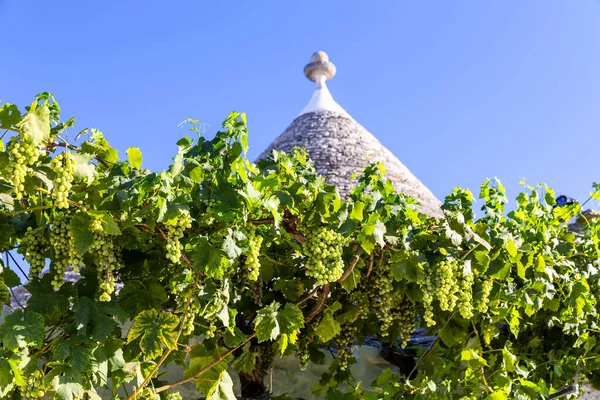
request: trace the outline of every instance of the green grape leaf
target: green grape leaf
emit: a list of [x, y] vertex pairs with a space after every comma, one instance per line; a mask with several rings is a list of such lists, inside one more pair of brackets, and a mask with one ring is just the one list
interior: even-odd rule
[[243, 348], [242, 354], [237, 357], [231, 364], [234, 369], [239, 372], [246, 373], [252, 373], [256, 367], [257, 357], [258, 356], [257, 352], [251, 350], [251, 346], [248, 342]]
[[296, 331], [304, 327], [304, 317], [300, 308], [296, 305], [292, 303], [287, 303], [284, 309], [277, 314], [277, 319], [282, 333], [287, 334], [292, 334]]
[[0, 126], [6, 129], [14, 126], [18, 124], [21, 119], [21, 114], [17, 106], [9, 103], [4, 103], [0, 108]]
[[514, 372], [515, 370], [515, 365], [517, 362], [517, 357], [509, 351], [506, 346], [502, 349], [503, 361], [505, 369], [510, 372]]
[[50, 131], [50, 111], [47, 105], [43, 104], [38, 106], [36, 101], [32, 105], [30, 110], [17, 125], [20, 130], [22, 138], [30, 140], [34, 145], [38, 145], [48, 138]]
[[89, 229], [91, 219], [89, 215], [85, 213], [81, 212], [75, 214], [71, 219], [69, 225], [69, 230], [72, 236], [75, 248], [79, 254], [85, 254], [94, 241], [94, 235]]
[[95, 167], [89, 162], [95, 157], [91, 154], [85, 153], [73, 153], [72, 156], [74, 163], [75, 172], [74, 175], [76, 179], [85, 182], [88, 186], [93, 182], [97, 174]]
[[334, 313], [342, 308], [342, 305], [338, 302], [336, 302], [333, 304], [323, 312], [323, 317], [315, 330], [316, 335], [320, 338], [322, 342], [327, 342], [334, 338], [340, 333], [341, 329], [340, 323], [334, 318]]
[[361, 202], [362, 201], [358, 201], [354, 203], [352, 210], [348, 218], [356, 222], [361, 222], [363, 219], [363, 211], [365, 207], [365, 203]]
[[129, 163], [132, 167], [133, 168], [138, 169], [141, 167], [142, 163], [142, 153], [139, 148], [135, 147], [129, 147], [126, 152], [128, 159]]
[[254, 322], [256, 335], [259, 343], [269, 340], [275, 340], [279, 335], [281, 331], [277, 317], [277, 311], [281, 304], [277, 302], [272, 302], [270, 305], [263, 308], [258, 311]]
[[231, 362], [233, 357], [230, 355], [215, 363], [220, 357], [219, 353], [214, 349], [209, 351], [203, 344], [198, 344], [192, 348], [189, 355], [190, 359], [189, 365], [184, 372], [184, 378], [190, 378], [201, 373], [194, 381], [197, 388], [208, 398], [215, 393], [220, 394], [219, 385], [222, 380], [224, 371], [226, 372], [228, 364]]
[[67, 376], [57, 376], [54, 380], [55, 399], [60, 400], [75, 400], [80, 398], [83, 396], [84, 392], [83, 388], [81, 384], [74, 381], [71, 377]]
[[41, 314], [30, 311], [23, 311], [19, 309], [6, 317], [0, 329], [0, 340], [6, 348], [15, 352], [26, 347], [40, 348], [43, 342], [45, 329], [44, 320]]
[[164, 346], [174, 351], [177, 348], [175, 328], [179, 325], [179, 318], [170, 312], [163, 312], [159, 313], [157, 310], [151, 309], [142, 312], [136, 316], [130, 329], [127, 339], [127, 344], [141, 336], [140, 347], [147, 359], [153, 359], [161, 355]]
[[9, 385], [13, 383], [14, 378], [12, 374], [11, 367], [8, 361], [4, 358], [0, 358], [0, 393], [3, 393], [3, 389], [8, 389]]
[[[346, 279], [342, 282], [341, 281], [341, 285], [347, 293], [349, 293], [353, 291], [358, 285], [361, 281], [362, 279], [362, 275], [359, 270], [358, 271], [355, 267], [350, 273]], [[364, 262], [361, 263], [364, 264]], [[357, 265], [358, 267], [358, 262]]]
[[461, 361], [465, 364], [472, 368], [476, 368], [488, 365], [487, 364], [486, 360], [479, 355], [474, 349], [466, 349], [461, 351]]
[[[18, 275], [12, 270], [8, 268], [5, 268], [0, 275], [4, 280], [5, 285], [10, 288], [14, 288], [20, 286], [22, 284], [20, 279]], [[2, 270], [1, 268], [0, 266], [0, 270]]]
[[219, 377], [215, 386], [206, 398], [206, 400], [236, 400], [237, 398], [234, 393], [233, 388], [233, 382], [230, 376], [227, 371], [222, 371]]

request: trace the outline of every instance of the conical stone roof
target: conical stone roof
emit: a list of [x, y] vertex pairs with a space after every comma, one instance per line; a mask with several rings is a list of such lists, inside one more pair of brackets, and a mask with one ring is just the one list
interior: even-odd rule
[[386, 177], [392, 181], [397, 191], [415, 198], [421, 205], [421, 211], [431, 216], [441, 216], [440, 202], [425, 185], [420, 182], [399, 159], [334, 101], [326, 85], [326, 81], [335, 75], [335, 68], [322, 51], [314, 54], [310, 64], [305, 67], [305, 73], [309, 79], [317, 82], [317, 87], [308, 105], [292, 123], [258, 158], [265, 158], [273, 149], [288, 152], [296, 146], [306, 148], [319, 173], [327, 177], [328, 182], [337, 186], [341, 196], [346, 197], [356, 183], [350, 181], [351, 174], [362, 171], [370, 162], [382, 162], [386, 169]]

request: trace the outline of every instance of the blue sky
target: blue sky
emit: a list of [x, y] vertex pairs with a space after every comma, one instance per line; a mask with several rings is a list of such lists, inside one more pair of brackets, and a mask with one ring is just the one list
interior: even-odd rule
[[253, 158], [291, 123], [311, 97], [313, 86], [301, 72], [313, 51], [326, 50], [339, 72], [329, 84], [335, 100], [391, 150], [441, 199], [456, 186], [468, 187], [476, 193], [486, 177], [499, 176], [514, 199], [522, 176], [531, 183], [545, 181], [559, 192], [586, 200], [592, 181], [600, 181], [597, 155], [600, 144], [600, 0], [457, 1], [270, 1], [218, 2], [214, 1], [34, 2], [0, 0], [0, 24], [3, 28], [3, 60], [0, 66], [0, 100], [25, 105], [37, 92], [52, 91], [63, 108], [64, 117], [77, 116], [77, 128], [97, 127], [123, 155], [127, 146], [140, 146], [144, 155], [144, 166], [154, 170], [168, 166], [176, 148], [173, 142], [188, 133], [176, 126], [188, 116], [209, 124], [208, 132], [214, 132], [231, 109], [247, 112], [250, 129], [250, 154]]

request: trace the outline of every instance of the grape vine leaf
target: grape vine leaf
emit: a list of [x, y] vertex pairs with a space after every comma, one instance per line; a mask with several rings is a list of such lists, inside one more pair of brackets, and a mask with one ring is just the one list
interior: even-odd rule
[[10, 365], [8, 361], [4, 358], [0, 358], [0, 395], [2, 395], [4, 389], [11, 385], [14, 379], [12, 374]]
[[32, 105], [29, 111], [17, 125], [21, 132], [22, 137], [30, 140], [32, 144], [37, 145], [44, 141], [50, 135], [50, 111], [47, 105], [37, 105], [37, 101], [32, 104]]
[[97, 173], [95, 167], [90, 162], [94, 156], [92, 154], [84, 153], [73, 153], [72, 156], [74, 163], [75, 172], [74, 175], [76, 179], [84, 181], [89, 186], [94, 180]]
[[251, 350], [251, 346], [248, 342], [243, 348], [243, 352], [232, 362], [232, 366], [236, 371], [244, 373], [251, 373], [254, 369], [256, 365], [257, 356], [257, 352]]
[[[228, 364], [232, 361], [232, 356], [230, 355], [216, 362], [215, 361], [220, 359], [218, 352], [214, 349], [210, 350], [206, 348], [203, 344], [198, 344], [191, 350], [189, 355], [190, 359], [189, 365], [184, 372], [184, 378], [189, 378], [201, 373], [194, 381], [197, 388], [205, 395], [207, 399], [212, 395], [226, 393], [227, 382], [225, 381], [222, 388], [220, 384], [224, 377], [222, 372], [226, 372]], [[219, 397], [212, 397], [215, 399], [219, 399]], [[227, 399], [227, 397], [222, 398]]]
[[132, 167], [133, 168], [138, 169], [141, 167], [143, 158], [142, 157], [142, 153], [139, 148], [135, 147], [131, 147], [127, 149], [126, 154], [127, 154], [129, 163]]
[[11, 127], [17, 124], [21, 119], [21, 114], [17, 106], [9, 103], [4, 103], [0, 108], [0, 125], [6, 129]]
[[163, 346], [173, 350], [177, 348], [175, 328], [179, 325], [179, 318], [170, 312], [159, 312], [153, 308], [142, 312], [136, 316], [127, 337], [127, 344], [141, 336], [140, 347], [142, 351], [146, 356], [146, 359], [153, 359], [161, 355]]
[[93, 233], [89, 231], [89, 226], [91, 219], [89, 215], [85, 213], [81, 212], [82, 213], [76, 213], [71, 219], [69, 225], [69, 230], [73, 238], [73, 242], [78, 253], [81, 254], [85, 254], [93, 242], [94, 238]]
[[75, 400], [82, 397], [84, 393], [83, 388], [81, 384], [76, 382], [68, 376], [57, 376], [54, 380], [55, 399], [60, 400]]
[[258, 311], [254, 322], [257, 338], [259, 343], [269, 340], [274, 340], [280, 335], [280, 327], [277, 318], [277, 311], [281, 304], [277, 302], [272, 302], [270, 305], [263, 308]]
[[275, 340], [281, 334], [289, 335], [294, 335], [296, 331], [304, 327], [304, 318], [302, 312], [295, 304], [287, 303], [285, 307], [282, 311], [278, 311], [281, 305], [277, 302], [273, 302], [268, 306], [258, 311], [255, 321], [255, 329], [257, 336], [259, 342], [270, 340]]
[[323, 317], [321, 321], [315, 330], [315, 332], [322, 342], [327, 342], [332, 339], [340, 333], [341, 329], [340, 323], [334, 319], [334, 313], [342, 308], [342, 305], [337, 301], [333, 304], [323, 312]]
[[2, 342], [5, 348], [15, 351], [30, 346], [36, 348], [40, 347], [44, 338], [44, 320], [41, 314], [35, 312], [29, 311], [24, 312], [19, 309], [6, 317], [0, 329], [0, 342]]
[[206, 400], [236, 400], [237, 398], [234, 393], [233, 388], [233, 382], [228, 372], [224, 370], [221, 373], [218, 379], [218, 382], [209, 394], [207, 395]]

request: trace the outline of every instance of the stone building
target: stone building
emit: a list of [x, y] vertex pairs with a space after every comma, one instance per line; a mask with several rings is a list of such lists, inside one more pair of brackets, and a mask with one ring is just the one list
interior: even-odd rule
[[270, 144], [258, 158], [264, 158], [274, 149], [288, 152], [296, 146], [306, 148], [318, 172], [326, 176], [329, 182], [337, 186], [342, 196], [347, 196], [352, 187], [351, 175], [356, 172], [360, 172], [371, 162], [383, 162], [386, 169], [386, 177], [391, 180], [398, 191], [414, 198], [421, 204], [421, 211], [431, 216], [441, 216], [440, 202], [423, 183], [419, 181], [401, 161], [343, 109], [333, 98], [325, 83], [336, 75], [336, 66], [330, 62], [326, 53], [320, 51], [313, 54], [310, 63], [305, 66], [304, 73], [308, 79], [316, 83], [316, 88], [308, 104], [285, 131]]

